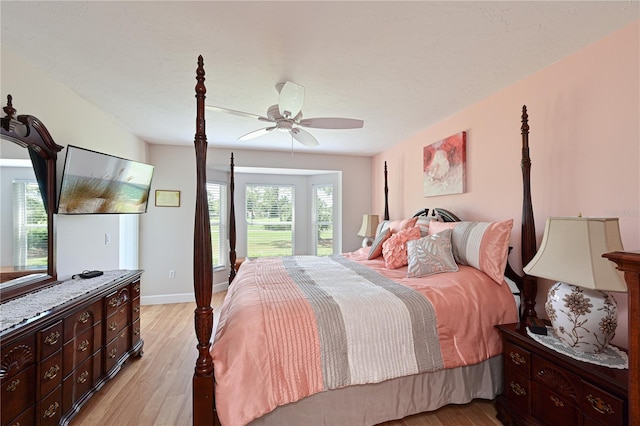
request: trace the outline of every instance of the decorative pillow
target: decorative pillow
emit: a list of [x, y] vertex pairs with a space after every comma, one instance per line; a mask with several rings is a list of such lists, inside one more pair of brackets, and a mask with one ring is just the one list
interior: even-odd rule
[[418, 216], [417, 219], [415, 226], [416, 227], [420, 228], [422, 237], [428, 236], [428, 234], [429, 224], [431, 220], [431, 218], [426, 216]]
[[385, 266], [390, 269], [395, 269], [407, 265], [407, 247], [406, 245], [407, 241], [419, 239], [421, 236], [419, 227], [411, 227], [410, 228], [406, 228], [392, 235], [388, 240], [383, 243], [383, 256], [385, 260]]
[[407, 277], [420, 277], [445, 272], [454, 272], [458, 271], [458, 267], [453, 256], [451, 238], [452, 230], [448, 229], [441, 232], [415, 240], [408, 241], [407, 246], [408, 264]]
[[389, 222], [389, 229], [391, 229], [392, 234], [395, 234], [404, 229], [414, 227], [418, 219], [418, 217], [414, 217], [410, 219], [400, 220], [394, 220]]
[[429, 228], [429, 233], [434, 234], [453, 227], [452, 236], [452, 249], [455, 259], [458, 264], [471, 266], [485, 273], [499, 284], [503, 282], [508, 253], [509, 239], [514, 220], [510, 219], [502, 222], [441, 222], [431, 221]]
[[374, 259], [378, 257], [382, 254], [383, 247], [383, 243], [391, 236], [391, 232], [388, 228], [379, 233], [371, 245], [370, 251], [368, 257], [369, 260]]
[[388, 229], [390, 221], [388, 220], [382, 220], [378, 225], [376, 231], [376, 239], [381, 233], [381, 232], [387, 229]]

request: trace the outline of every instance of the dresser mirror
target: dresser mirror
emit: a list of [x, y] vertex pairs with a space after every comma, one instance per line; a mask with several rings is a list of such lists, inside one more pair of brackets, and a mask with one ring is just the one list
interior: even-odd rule
[[17, 115], [9, 94], [1, 122], [0, 166], [2, 190], [2, 216], [1, 223], [2, 243], [0, 259], [0, 299], [5, 300], [34, 290], [56, 280], [55, 259], [55, 239], [53, 218], [56, 202], [56, 167], [57, 153], [63, 148], [54, 142], [45, 126], [36, 117], [28, 115]]

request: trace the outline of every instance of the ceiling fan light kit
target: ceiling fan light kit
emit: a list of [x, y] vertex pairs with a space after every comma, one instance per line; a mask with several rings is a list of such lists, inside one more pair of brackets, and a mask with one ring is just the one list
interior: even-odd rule
[[268, 107], [266, 117], [240, 111], [214, 106], [206, 106], [209, 110], [225, 112], [230, 114], [243, 116], [251, 118], [256, 118], [260, 121], [275, 123], [275, 125], [253, 131], [239, 137], [238, 139], [245, 141], [265, 135], [274, 130], [290, 133], [293, 139], [308, 147], [314, 147], [320, 144], [312, 134], [297, 126], [322, 129], [350, 129], [363, 128], [364, 120], [346, 118], [326, 117], [302, 119], [302, 108], [305, 90], [303, 86], [288, 81], [276, 85], [276, 89], [279, 93], [279, 103]]

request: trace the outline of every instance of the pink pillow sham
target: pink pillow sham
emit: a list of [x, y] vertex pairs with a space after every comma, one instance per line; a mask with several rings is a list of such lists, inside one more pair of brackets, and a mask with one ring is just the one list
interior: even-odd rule
[[458, 264], [471, 266], [485, 273], [496, 282], [501, 285], [504, 280], [504, 272], [507, 262], [509, 242], [513, 219], [499, 222], [442, 222], [432, 221], [429, 226], [429, 235], [435, 234], [446, 229], [452, 229], [452, 249], [455, 259]]

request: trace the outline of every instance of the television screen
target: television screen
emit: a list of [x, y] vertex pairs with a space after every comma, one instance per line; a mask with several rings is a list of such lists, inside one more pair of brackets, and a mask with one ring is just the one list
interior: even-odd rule
[[68, 145], [62, 177], [57, 213], [62, 214], [102, 214], [145, 213], [147, 208], [148, 200], [153, 172], [153, 166], [74, 146]]

